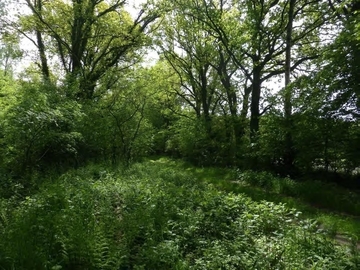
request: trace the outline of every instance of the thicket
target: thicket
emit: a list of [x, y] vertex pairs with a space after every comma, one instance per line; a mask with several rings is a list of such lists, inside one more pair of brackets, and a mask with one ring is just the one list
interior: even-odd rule
[[109, 166], [92, 165], [76, 170], [72, 170], [58, 177], [48, 175], [38, 191], [23, 200], [15, 197], [10, 200], [1, 199], [0, 228], [0, 267], [4, 269], [254, 269], [359, 269], [360, 260], [357, 248], [337, 245], [312, 220], [301, 220], [301, 214], [294, 210], [287, 209], [285, 205], [268, 202], [255, 202], [243, 195], [220, 192], [210, 185], [201, 183], [190, 174], [182, 170], [172, 168], [160, 162], [145, 162], [126, 168], [109, 169]]

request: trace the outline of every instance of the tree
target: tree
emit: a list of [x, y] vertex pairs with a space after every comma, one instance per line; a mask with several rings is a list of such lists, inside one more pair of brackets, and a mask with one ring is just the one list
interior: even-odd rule
[[[63, 70], [72, 84], [78, 83], [80, 91], [75, 95], [81, 99], [94, 99], [98, 81], [109, 71], [119, 71], [137, 61], [136, 51], [144, 45], [146, 40], [145, 32], [149, 29], [150, 24], [158, 18], [159, 14], [152, 12], [145, 14], [145, 10], [141, 10], [135, 21], [124, 9], [125, 1], [121, 0], [112, 1], [94, 0], [54, 1], [34, 0], [25, 0], [33, 15], [21, 17], [21, 27], [17, 26], [18, 30], [33, 41], [38, 48], [43, 75], [46, 79], [50, 73], [47, 61], [47, 53], [52, 53], [60, 60]], [[30, 35], [34, 32], [36, 36], [36, 42]]]
[[1, 42], [0, 47], [0, 66], [1, 72], [3, 72], [5, 77], [9, 75], [10, 76], [12, 76], [14, 71], [15, 66], [20, 60], [23, 54], [22, 50], [20, 49], [19, 42], [19, 38], [16, 34], [7, 32], [3, 32], [0, 38]]
[[[262, 0], [256, 1], [247, 1], [233, 1], [231, 5], [225, 1], [208, 1], [209, 3], [203, 5], [203, 9], [205, 16], [203, 19], [212, 30], [216, 33], [216, 37], [220, 40], [235, 63], [239, 68], [249, 83], [248, 91], [251, 92], [251, 105], [250, 109], [251, 113], [250, 126], [252, 140], [255, 141], [259, 128], [259, 118], [264, 112], [260, 112], [260, 102], [262, 98], [261, 90], [263, 83], [285, 72], [285, 66], [283, 56], [286, 51], [286, 42], [285, 40], [287, 28], [287, 17], [288, 1], [266, 1]], [[318, 39], [314, 39], [319, 28], [326, 21], [325, 12], [313, 13], [314, 9], [320, 10], [322, 9], [327, 10], [323, 2], [303, 1], [297, 5], [293, 17], [304, 22], [301, 26], [297, 27], [297, 31], [293, 32], [292, 41], [293, 45], [299, 47], [304, 43], [308, 49], [310, 43], [315, 46]], [[309, 54], [305, 54], [297, 53], [291, 64], [290, 70], [293, 71], [307, 61], [317, 57], [316, 50]], [[311, 9], [311, 12], [306, 12], [307, 9]], [[312, 38], [313, 42], [309, 42]]]
[[37, 48], [39, 53], [40, 63], [40, 67], [43, 77], [44, 81], [49, 81], [50, 79], [50, 71], [48, 63], [48, 61], [46, 53], [46, 49], [43, 38], [42, 32], [43, 28], [41, 24], [42, 21], [44, 20], [43, 15], [43, 0], [26, 0], [27, 5], [31, 8], [32, 12], [38, 16], [38, 20], [35, 20], [34, 25], [33, 25], [36, 38], [36, 41], [32, 40], [35, 45]]
[[[4, 20], [0, 19], [0, 67], [2, 73], [3, 71], [5, 78], [9, 75], [13, 75], [13, 71], [14, 65], [22, 56], [22, 52], [19, 46], [19, 37], [17, 34], [10, 31], [6, 28], [6, 24]], [[2, 18], [6, 16], [7, 10], [7, 1], [2, 1], [0, 4], [0, 18]]]
[[164, 93], [154, 86], [160, 84], [165, 85], [164, 81], [159, 82], [157, 81], [159, 74], [150, 68], [146, 68], [136, 65], [117, 75], [117, 79], [110, 89], [103, 83], [99, 86], [108, 90], [95, 101], [84, 105], [87, 116], [79, 130], [84, 136], [84, 140], [86, 144], [82, 150], [82, 156], [85, 160], [90, 158], [96, 161], [103, 160], [108, 160], [115, 164], [122, 162], [128, 165], [133, 161], [148, 154], [153, 152], [154, 139], [156, 130], [154, 121], [159, 121], [159, 119], [153, 119], [152, 112], [157, 116], [159, 115], [153, 111], [159, 109], [160, 96]]
[[173, 90], [193, 109], [198, 118], [203, 118], [208, 135], [211, 135], [211, 115], [215, 113], [220, 99], [217, 97], [218, 79], [216, 70], [211, 65], [212, 58], [214, 54], [213, 45], [213, 38], [203, 28], [203, 23], [194, 17], [183, 15], [183, 7], [177, 7], [174, 11], [168, 14], [167, 19], [161, 27], [161, 35], [160, 33], [161, 42], [158, 42], [161, 52], [164, 57], [172, 67], [179, 77], [181, 84], [181, 88]]
[[338, 3], [337, 1], [329, 1], [331, 7], [336, 15], [335, 19], [338, 26], [337, 35], [332, 43], [328, 44], [324, 51], [319, 70], [313, 78], [313, 82], [323, 86], [324, 90], [327, 94], [327, 99], [332, 101], [325, 105], [335, 114], [340, 114], [352, 118], [358, 118], [360, 115], [360, 82], [359, 77], [360, 67], [359, 63], [360, 59], [360, 50], [358, 44], [359, 32], [356, 27], [356, 23], [359, 19], [359, 14], [356, 10], [358, 9], [358, 1], [347, 1]]

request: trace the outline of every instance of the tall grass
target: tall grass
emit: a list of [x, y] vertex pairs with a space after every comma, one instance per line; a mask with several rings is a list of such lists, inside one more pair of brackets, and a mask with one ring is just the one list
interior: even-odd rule
[[[209, 183], [211, 183], [219, 189], [228, 192], [233, 192], [237, 194], [244, 194], [259, 202], [265, 200], [280, 203], [285, 203], [288, 207], [297, 209], [302, 212], [304, 217], [314, 219], [334, 236], [339, 233], [348, 237], [360, 240], [360, 213], [357, 211], [359, 202], [359, 193], [353, 192], [335, 185], [316, 181], [297, 182], [289, 178], [280, 178], [266, 172], [238, 171], [230, 169], [218, 168], [199, 168], [183, 162], [170, 162], [169, 164], [175, 168], [188, 171], [195, 175], [200, 180]], [[348, 203], [342, 204], [345, 200]], [[330, 201], [330, 205], [325, 203]], [[312, 194], [309, 197], [308, 193]]]
[[287, 178], [282, 178], [274, 176], [272, 174], [265, 172], [258, 172], [247, 171], [243, 172], [238, 172], [237, 180], [241, 183], [246, 183], [252, 186], [260, 187], [269, 192], [291, 196], [301, 199], [306, 202], [315, 206], [316, 207], [344, 213], [351, 215], [360, 216], [360, 194], [330, 183], [326, 183], [314, 180], [301, 181], [297, 181]]
[[301, 215], [294, 209], [288, 209], [285, 205], [265, 201], [255, 202], [248, 197], [219, 191], [213, 186], [197, 180], [193, 174], [162, 162], [147, 162], [140, 164], [136, 164], [128, 169], [110, 169], [105, 166], [91, 166], [78, 170], [71, 171], [58, 178], [43, 184], [36, 193], [19, 202], [0, 199], [0, 269], [358, 269], [360, 265], [359, 256], [355, 249], [337, 245], [332, 241], [311, 221], [301, 219]]

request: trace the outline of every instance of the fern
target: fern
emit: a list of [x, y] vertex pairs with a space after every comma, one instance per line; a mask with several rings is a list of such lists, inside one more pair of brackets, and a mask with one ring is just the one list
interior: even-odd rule
[[106, 270], [107, 269], [113, 269], [116, 264], [115, 258], [112, 257], [112, 252], [108, 238], [102, 230], [98, 229], [95, 231], [94, 240], [93, 254], [92, 256], [94, 261], [94, 265], [96, 269]]
[[1, 207], [0, 210], [0, 234], [1, 232], [1, 231], [5, 229], [8, 225], [9, 222], [6, 211], [5, 209]]

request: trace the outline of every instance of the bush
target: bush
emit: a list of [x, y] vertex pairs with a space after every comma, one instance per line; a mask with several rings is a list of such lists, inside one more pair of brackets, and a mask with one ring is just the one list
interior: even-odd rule
[[4, 146], [3, 157], [3, 166], [17, 176], [22, 177], [27, 174], [31, 174], [35, 168], [43, 167], [50, 164], [59, 166], [68, 163], [74, 165], [77, 154], [77, 148], [79, 143], [82, 139], [82, 135], [75, 131], [75, 127], [82, 117], [81, 108], [77, 102], [65, 100], [63, 90], [55, 86], [39, 83], [26, 83], [24, 82], [7, 109], [4, 117], [3, 130], [3, 142]]

